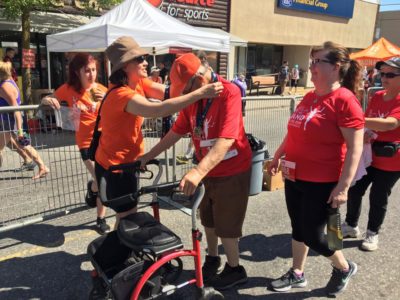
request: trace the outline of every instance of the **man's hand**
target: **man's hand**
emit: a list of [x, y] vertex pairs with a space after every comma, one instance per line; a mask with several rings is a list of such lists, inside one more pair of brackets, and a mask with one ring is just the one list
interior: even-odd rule
[[193, 195], [196, 189], [203, 177], [200, 173], [196, 168], [193, 168], [183, 177], [178, 188], [187, 196]]
[[268, 166], [268, 174], [274, 176], [278, 173], [278, 172], [280, 161], [279, 159], [274, 158]]

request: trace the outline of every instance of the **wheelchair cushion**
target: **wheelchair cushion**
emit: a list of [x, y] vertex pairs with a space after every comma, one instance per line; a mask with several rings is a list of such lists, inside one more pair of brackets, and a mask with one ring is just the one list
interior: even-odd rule
[[146, 212], [139, 212], [130, 215], [120, 220], [120, 223], [117, 230], [118, 236], [121, 242], [132, 249], [138, 251], [145, 250], [143, 249], [149, 250], [155, 254], [158, 255], [166, 251], [181, 248], [183, 247], [182, 243], [179, 237], [165, 226], [155, 219], [153, 216]]

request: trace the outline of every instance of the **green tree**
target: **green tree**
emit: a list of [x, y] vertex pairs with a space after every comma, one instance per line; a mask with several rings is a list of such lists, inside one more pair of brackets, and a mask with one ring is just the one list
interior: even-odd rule
[[[3, 15], [10, 20], [21, 20], [22, 34], [22, 49], [30, 49], [30, 13], [35, 10], [47, 11], [50, 7], [59, 7], [62, 0], [2, 0], [0, 3], [3, 8]], [[83, 0], [79, 1], [75, 0], [74, 2], [78, 7], [82, 7], [85, 14], [88, 15], [94, 15], [99, 13], [103, 8], [108, 9], [114, 5], [121, 3], [123, 0]], [[22, 75], [24, 102], [26, 104], [32, 104], [31, 85], [31, 74], [29, 68], [22, 68]]]

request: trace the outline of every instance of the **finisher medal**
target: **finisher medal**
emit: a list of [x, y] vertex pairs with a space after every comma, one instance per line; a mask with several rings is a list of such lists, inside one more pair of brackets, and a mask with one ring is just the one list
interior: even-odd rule
[[200, 138], [202, 134], [202, 128], [198, 126], [196, 126], [195, 128], [194, 126], [193, 132], [195, 136], [196, 137]]

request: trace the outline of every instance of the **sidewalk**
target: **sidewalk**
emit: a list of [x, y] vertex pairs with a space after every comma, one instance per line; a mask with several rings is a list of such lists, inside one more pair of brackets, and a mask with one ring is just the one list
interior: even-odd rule
[[[89, 273], [92, 267], [85, 253], [87, 245], [99, 235], [93, 230], [95, 210], [89, 210], [49, 221], [0, 234], [0, 299], [87, 299], [91, 284]], [[291, 265], [291, 261], [289, 220], [286, 211], [283, 190], [273, 192], [265, 192], [250, 198], [244, 229], [245, 236], [240, 240], [241, 261], [248, 273], [249, 279], [248, 283], [225, 293], [226, 299], [316, 299], [325, 297], [324, 288], [330, 276], [331, 270], [328, 260], [311, 252], [305, 269], [309, 284], [306, 288], [293, 290], [287, 293], [274, 293], [265, 288], [272, 278], [278, 278], [287, 271]], [[400, 264], [399, 249], [400, 208], [398, 204], [400, 189], [398, 184], [391, 197], [385, 224], [380, 236], [380, 247], [378, 251], [369, 253], [358, 250], [359, 240], [350, 240], [345, 243], [345, 256], [359, 264], [359, 271], [339, 299], [400, 299], [400, 286], [398, 282], [398, 268]], [[190, 246], [190, 217], [171, 207], [167, 207], [161, 211], [161, 221], [178, 234], [183, 240], [185, 245]], [[367, 205], [364, 205], [360, 228], [365, 231]], [[178, 294], [173, 299], [192, 299], [189, 289], [185, 291], [186, 296]], [[184, 270], [192, 270], [192, 259], [184, 259]], [[114, 218], [110, 217], [108, 222], [113, 223]]]

